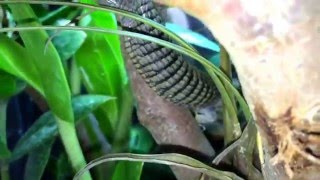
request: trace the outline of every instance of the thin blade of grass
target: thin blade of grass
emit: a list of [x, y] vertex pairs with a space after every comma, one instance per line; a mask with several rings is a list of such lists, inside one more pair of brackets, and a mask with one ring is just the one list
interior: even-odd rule
[[172, 165], [187, 168], [195, 171], [200, 172], [220, 180], [242, 180], [242, 178], [231, 172], [217, 170], [209, 166], [204, 164], [199, 161], [187, 156], [179, 154], [171, 153], [166, 154], [144, 155], [125, 153], [121, 153], [117, 154], [110, 154], [97, 159], [89, 163], [85, 168], [78, 172], [74, 178], [74, 180], [80, 179], [83, 173], [97, 165], [101, 164], [105, 162], [118, 161], [126, 161], [137, 162], [154, 163], [168, 165]]
[[[56, 5], [64, 5], [78, 7], [86, 8], [96, 10], [107, 11], [115, 13], [121, 15], [133, 18], [134, 19], [142, 22], [154, 27], [165, 33], [169, 35], [172, 39], [180, 44], [182, 49], [185, 49], [184, 54], [186, 54], [192, 57], [201, 62], [204, 66], [209, 67], [211, 66], [211, 69], [224, 81], [228, 81], [228, 77], [226, 77], [224, 73], [222, 73], [219, 69], [208, 62], [196, 52], [196, 50], [182, 39], [173, 33], [169, 31], [163, 26], [160, 24], [156, 23], [151, 20], [141, 17], [133, 13], [132, 13], [115, 8], [107, 7], [99, 7], [85, 4], [77, 3], [58, 2], [44, 1], [10, 1], [14, 3], [19, 3], [26, 2], [34, 4], [39, 4], [44, 3]], [[242, 109], [247, 120], [247, 121], [250, 120], [251, 116], [249, 109], [244, 100], [238, 91], [234, 88], [230, 82], [226, 82], [226, 85], [231, 87], [231, 89], [235, 96], [239, 102]], [[227, 98], [225, 101], [229, 101]], [[5, 2], [2, 3], [5, 4]], [[195, 57], [198, 56], [198, 58]]]
[[119, 15], [123, 15], [142, 22], [147, 24], [156, 28], [173, 38], [174, 41], [180, 44], [184, 47], [192, 51], [196, 52], [196, 51], [192, 46], [187, 43], [181, 38], [165, 28], [164, 26], [151, 20], [146, 18], [142, 18], [138, 15], [127, 11], [112, 7], [104, 6], [99, 6], [80, 3], [68, 2], [49, 1], [45, 1], [39, 0], [40, 1], [30, 0], [12, 0], [10, 1], [0, 2], [0, 4], [16, 4], [20, 3], [39, 4], [60, 5], [67, 6], [78, 7], [90, 9], [94, 10], [105, 11], [111, 12]]
[[[240, 125], [238, 119], [231, 118], [230, 113], [229, 115], [228, 109], [224, 108], [223, 112], [223, 116], [225, 131], [225, 135], [224, 139], [225, 145], [229, 144], [231, 142], [236, 138], [240, 136], [241, 132], [241, 130]], [[229, 56], [226, 50], [223, 46], [220, 45], [220, 50], [221, 48], [220, 55], [220, 61], [221, 65], [220, 67], [223, 72], [229, 77], [229, 81], [231, 81], [232, 76], [231, 63]], [[236, 102], [235, 102], [233, 94], [230, 88], [231, 87], [229, 87], [225, 85], [226, 92], [230, 95], [230, 99], [232, 104], [232, 108], [236, 111]]]
[[[63, 30], [64, 29], [70, 29], [87, 31], [91, 31], [105, 33], [110, 33], [138, 38], [153, 42], [163, 46], [177, 51], [185, 55], [193, 58], [205, 66], [207, 70], [212, 71], [208, 73], [212, 76], [212, 77], [217, 86], [218, 89], [222, 96], [226, 101], [227, 107], [232, 107], [231, 99], [227, 95], [225, 88], [222, 83], [223, 82], [228, 88], [229, 86], [233, 94], [237, 99], [243, 111], [247, 121], [250, 121], [251, 115], [249, 108], [241, 95], [228, 79], [224, 73], [220, 69], [209, 62], [205, 58], [198, 54], [182, 47], [178, 45], [156, 38], [149, 36], [137, 33], [125, 31], [117, 30], [112, 30], [90, 27], [72, 27], [42, 26], [41, 28], [46, 30], [59, 29]], [[0, 29], [0, 32], [17, 31], [27, 31], [34, 30], [34, 27], [27, 27], [23, 28], [4, 28]], [[236, 114], [234, 110], [231, 109], [230, 111], [233, 116]]]

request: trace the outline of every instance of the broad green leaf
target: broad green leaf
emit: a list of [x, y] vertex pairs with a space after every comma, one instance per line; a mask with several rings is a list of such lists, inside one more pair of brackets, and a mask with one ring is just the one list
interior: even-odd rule
[[142, 162], [119, 162], [117, 163], [115, 171], [112, 177], [112, 180], [140, 180], [141, 175], [143, 168], [144, 163]]
[[[99, 122], [101, 128], [105, 135], [111, 140], [119, 122], [124, 109], [123, 108], [125, 101], [129, 100], [130, 96], [124, 99], [123, 92], [130, 87], [127, 86], [128, 82], [121, 54], [119, 36], [110, 34], [103, 34], [88, 32], [87, 37], [85, 42], [76, 54], [75, 59], [82, 75], [85, 86], [89, 93], [98, 94], [103, 94], [113, 96], [117, 98], [117, 100], [112, 102], [108, 102], [98, 109], [95, 114]], [[89, 17], [90, 17], [88, 26], [101, 27], [107, 29], [117, 29], [116, 19], [112, 13], [102, 12], [92, 12]], [[79, 23], [88, 23], [88, 19], [85, 19]], [[88, 2], [93, 3], [93, 1], [85, 1]]]
[[0, 69], [2, 69], [7, 72], [16, 76], [25, 81], [33, 87], [42, 94], [43, 94], [42, 87], [36, 68], [34, 67], [32, 63], [33, 59], [23, 47], [3, 34], [0, 34]]
[[211, 167], [199, 161], [187, 156], [179, 154], [173, 153], [162, 154], [148, 155], [144, 155], [125, 153], [119, 153], [117, 154], [112, 154], [106, 155], [95, 160], [91, 162], [84, 168], [75, 175], [74, 180], [77, 180], [81, 178], [82, 174], [94, 167], [105, 162], [118, 161], [142, 162], [153, 163], [168, 165], [172, 165], [182, 167], [196, 171], [207, 175], [219, 180], [242, 180], [242, 178], [231, 172], [218, 170]]
[[71, 31], [66, 30], [64, 31], [57, 32], [53, 31], [53, 32], [49, 34], [53, 35], [52, 43], [53, 43], [59, 54], [62, 61], [63, 61], [67, 60], [73, 56], [83, 43], [86, 37], [86, 33], [82, 31]]
[[[69, 122], [73, 122], [73, 117], [71, 103], [71, 95], [66, 78], [64, 72], [63, 67], [58, 54], [52, 43], [47, 41], [49, 38], [47, 34], [44, 30], [36, 30], [31, 32], [19, 32], [22, 39], [25, 47], [29, 54], [33, 59], [31, 63], [37, 71], [40, 78], [43, 90], [44, 95], [48, 103], [50, 108], [57, 117], [61, 120]], [[9, 5], [9, 7], [16, 22], [18, 22], [18, 26], [22, 27], [29, 26], [40, 26], [42, 25], [35, 21], [27, 23], [22, 23], [22, 19], [37, 19], [37, 18], [30, 6], [25, 4], [18, 4], [14, 5]]]
[[[114, 59], [110, 59], [110, 54], [106, 53], [110, 47], [106, 43], [103, 37], [99, 39], [99, 35], [92, 34], [88, 34], [87, 38], [83, 45], [78, 51], [75, 56], [76, 61], [79, 69], [82, 76], [83, 81], [88, 92], [94, 94], [102, 94], [117, 97], [117, 100], [112, 102], [108, 102], [102, 107], [98, 109], [97, 116], [100, 126], [104, 132], [106, 132], [109, 134], [113, 134], [116, 122], [118, 119], [118, 109], [117, 105], [118, 97], [116, 93], [121, 91], [120, 90], [116, 92], [115, 89], [119, 83], [116, 84], [112, 83], [112, 80], [120, 80], [115, 77], [117, 73], [116, 70], [118, 65], [108, 66], [107, 65], [108, 62], [115, 63]], [[113, 71], [115, 76], [110, 76]], [[110, 67], [111, 71], [107, 71]], [[96, 35], [97, 39], [94, 38]]]
[[16, 90], [16, 78], [13, 76], [9, 74], [2, 71], [0, 71], [0, 99], [7, 98], [15, 94]]
[[25, 83], [24, 83], [19, 80], [14, 76], [10, 74], [0, 70], [0, 99], [5, 99], [15, 95], [16, 94], [20, 92], [24, 89], [25, 85]]
[[[19, 141], [14, 149], [12, 156], [12, 161], [17, 159], [21, 157], [36, 148], [51, 141], [55, 137], [58, 135], [58, 129], [56, 121], [55, 123], [54, 115], [50, 112], [48, 112], [43, 115], [33, 124]], [[114, 99], [106, 96], [96, 95], [84, 95], [73, 98], [72, 104], [74, 111], [75, 120], [78, 121], [86, 116], [99, 106], [107, 101]]]
[[[31, 64], [36, 68], [43, 90], [43, 94], [50, 108], [53, 113], [58, 124], [60, 136], [73, 167], [76, 170], [80, 169], [86, 163], [78, 140], [74, 123], [74, 116], [72, 111], [71, 98], [71, 94], [61, 61], [57, 52], [52, 43], [49, 40], [48, 34], [43, 30], [39, 29], [32, 32], [19, 32], [21, 38], [25, 47], [33, 60]], [[15, 20], [20, 27], [30, 26], [37, 27], [41, 27], [41, 24], [37, 22], [37, 18], [29, 4], [10, 4], [9, 7]], [[84, 179], [90, 180], [91, 178], [90, 174], [86, 172]], [[34, 21], [25, 23], [22, 22], [27, 19]]]
[[220, 50], [219, 45], [210, 40], [204, 36], [189, 29], [183, 27], [179, 25], [172, 23], [166, 23], [165, 26], [167, 28], [176, 34], [187, 42], [194, 45], [211, 50], [217, 52], [221, 51]]
[[52, 139], [45, 144], [43, 144], [36, 148], [31, 152], [29, 154], [24, 175], [24, 179], [27, 180], [41, 180], [41, 178], [45, 169], [50, 156], [51, 148], [55, 138], [53, 137]]

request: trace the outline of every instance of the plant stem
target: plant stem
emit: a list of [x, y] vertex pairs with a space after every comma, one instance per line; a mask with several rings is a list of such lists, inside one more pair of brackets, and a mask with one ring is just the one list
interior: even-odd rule
[[76, 62], [73, 58], [72, 61], [70, 73], [70, 86], [72, 95], [76, 95], [81, 93], [81, 81], [79, 69], [77, 67]]
[[[66, 121], [64, 121], [56, 117], [56, 118], [58, 125], [59, 132], [67, 154], [74, 170], [78, 171], [83, 167], [85, 166], [86, 162], [81, 150], [81, 148], [77, 137], [76, 130], [74, 124]], [[91, 180], [91, 177], [88, 171], [82, 177], [83, 180]]]
[[5, 143], [6, 146], [6, 116], [7, 102], [9, 101], [1, 99], [0, 100], [0, 141]]
[[1, 163], [1, 167], [0, 172], [1, 176], [1, 180], [10, 180], [9, 176], [8, 167], [9, 166], [2, 164], [4, 163]]
[[[6, 100], [1, 100], [0, 98], [0, 140], [4, 145], [6, 149], [7, 144], [6, 135], [6, 115], [7, 105], [8, 101]], [[1, 180], [9, 180], [8, 164], [8, 160], [4, 157], [4, 159], [0, 160], [0, 168]], [[7, 151], [9, 153], [8, 149], [7, 149], [3, 151]], [[8, 155], [9, 157], [9, 154]]]

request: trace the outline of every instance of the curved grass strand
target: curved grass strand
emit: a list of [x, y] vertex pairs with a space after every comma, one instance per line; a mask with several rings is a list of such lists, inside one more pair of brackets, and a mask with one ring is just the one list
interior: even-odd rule
[[181, 38], [171, 31], [166, 28], [162, 25], [151, 20], [146, 18], [144, 18], [134, 13], [116, 8], [108, 6], [99, 6], [86, 4], [82, 3], [68, 2], [50, 1], [34, 0], [11, 0], [9, 1], [0, 1], [0, 4], [17, 4], [21, 3], [34, 4], [43, 4], [54, 5], [69, 6], [88, 9], [114, 13], [120, 15], [132, 18], [132, 19], [137, 20], [144, 23], [149, 25], [163, 32], [173, 39], [172, 40], [176, 42], [187, 49], [192, 50], [190, 51], [198, 52], [191, 45], [186, 42]]
[[[219, 68], [213, 65], [200, 55], [197, 52], [193, 47], [172, 32], [168, 30], [162, 25], [155, 22], [149, 19], [144, 18], [138, 15], [119, 9], [106, 6], [101, 7], [99, 6], [90, 5], [86, 4], [69, 2], [43, 1], [41, 0], [40, 1], [30, 0], [12, 0], [10, 1], [0, 1], [0, 4], [12, 4], [19, 3], [40, 4], [44, 4], [44, 3], [52, 5], [61, 5], [77, 7], [103, 11], [112, 12], [121, 15], [129, 17], [147, 24], [156, 28], [165, 33], [169, 36], [175, 41], [183, 46], [185, 51], [185, 52], [189, 53], [187, 55], [192, 57], [203, 64], [204, 66], [212, 68], [215, 73], [225, 81], [227, 86], [232, 86], [231, 89], [238, 101], [244, 113], [247, 120], [250, 120], [251, 114], [249, 109], [245, 101], [240, 94], [227, 79], [228, 79], [223, 72], [221, 72]], [[95, 29], [90, 31], [96, 31]], [[171, 48], [176, 50], [176, 48]], [[169, 48], [171, 47], [166, 46]], [[182, 53], [185, 54], [187, 53]]]
[[[0, 4], [13, 4], [18, 3], [41, 4], [45, 4], [43, 3], [54, 5], [61, 5], [77, 7], [90, 9], [95, 10], [111, 12], [121, 15], [129, 17], [147, 24], [156, 28], [165, 33], [169, 36], [175, 41], [185, 48], [184, 50], [189, 53], [187, 55], [192, 57], [200, 62], [205, 66], [207, 67], [211, 67], [215, 73], [225, 81], [229, 81], [227, 80], [227, 76], [216, 67], [210, 63], [204, 58], [200, 55], [197, 52], [193, 47], [172, 32], [168, 30], [162, 25], [155, 22], [149, 19], [145, 18], [133, 13], [119, 9], [106, 6], [101, 6], [103, 7], [91, 5], [79, 3], [67, 2], [45, 1], [39, 0], [41, 1], [29, 0], [31, 1], [25, 0], [12, 0], [10, 1], [0, 1]], [[228, 86], [232, 86], [231, 90], [234, 94], [239, 102], [241, 107], [244, 112], [245, 116], [247, 120], [250, 120], [251, 116], [251, 114], [247, 105], [245, 101], [240, 94], [233, 86], [230, 82], [226, 82], [227, 87]], [[197, 58], [194, 56], [198, 56]], [[174, 49], [176, 48], [171, 48]], [[185, 54], [187, 53], [182, 53]]]
[[126, 161], [141, 162], [154, 163], [168, 165], [172, 165], [190, 169], [207, 175], [215, 178], [219, 180], [242, 180], [242, 178], [231, 172], [218, 170], [211, 167], [199, 161], [187, 156], [179, 154], [173, 153], [162, 154], [146, 155], [126, 153], [120, 153], [116, 154], [110, 154], [96, 159], [87, 164], [87, 166], [80, 170], [75, 176], [72, 180], [77, 180], [81, 179], [82, 174], [94, 167], [98, 165], [106, 162], [117, 161]]
[[[172, 49], [185, 55], [193, 58], [205, 66], [213, 78], [213, 79], [216, 84], [219, 91], [223, 97], [227, 98], [227, 101], [231, 102], [226, 104], [232, 104], [230, 97], [226, 95], [224, 95], [226, 92], [225, 88], [220, 81], [221, 78], [223, 81], [232, 91], [240, 104], [240, 105], [244, 112], [246, 119], [249, 120], [251, 116], [250, 112], [247, 105], [245, 101], [238, 91], [231, 83], [228, 78], [220, 69], [209, 62], [203, 57], [197, 53], [185, 48], [170, 42], [165, 41], [157, 38], [146, 35], [141, 34], [127, 31], [106, 29], [91, 27], [64, 26], [43, 26], [39, 27], [24, 27], [4, 28], [0, 29], [0, 32], [21, 31], [29, 31], [41, 29], [48, 30], [75, 30], [90, 31], [104, 33], [109, 33], [143, 39], [144, 40], [153, 42], [168, 48]], [[230, 112], [231, 114], [235, 114], [235, 112]], [[211, 69], [214, 73], [210, 73]]]

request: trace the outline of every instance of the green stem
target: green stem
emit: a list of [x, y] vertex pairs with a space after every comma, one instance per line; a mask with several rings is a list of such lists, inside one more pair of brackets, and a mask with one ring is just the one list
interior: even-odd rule
[[7, 104], [7, 100], [1, 100], [0, 98], [0, 141], [5, 143], [6, 146], [6, 114]]
[[112, 152], [116, 153], [120, 152], [124, 152], [128, 151], [129, 145], [130, 127], [132, 122], [133, 100], [132, 94], [131, 91], [130, 86], [131, 85], [127, 84], [123, 86], [123, 92], [121, 97], [123, 97], [120, 116], [119, 119], [114, 136], [113, 147]]
[[[77, 137], [76, 130], [74, 124], [66, 121], [64, 121], [56, 117], [56, 118], [58, 125], [59, 132], [67, 154], [74, 170], [77, 171], [81, 170], [81, 168], [85, 166], [86, 162], [81, 150], [81, 148]], [[88, 171], [82, 177], [83, 180], [91, 180], [91, 177]]]
[[76, 61], [73, 59], [72, 61], [70, 73], [70, 84], [72, 95], [75, 95], [80, 94], [81, 90], [81, 81], [79, 69], [77, 68]]
[[[224, 123], [225, 131], [225, 145], [229, 144], [231, 142], [240, 135], [239, 132], [239, 127], [240, 129], [239, 122], [235, 119], [231, 119], [227, 109], [225, 108], [224, 107], [223, 114]], [[229, 79], [231, 82], [232, 76], [232, 65], [228, 54], [225, 48], [221, 45], [220, 46], [220, 53], [221, 65], [221, 69]], [[230, 100], [231, 98], [232, 105], [236, 112], [236, 104], [234, 96], [232, 95], [233, 93], [231, 88], [224, 83], [223, 83], [225, 87], [228, 94], [230, 94]]]
[[[6, 135], [6, 113], [7, 105], [8, 101], [6, 100], [0, 100], [0, 142], [2, 142], [6, 149], [7, 144]], [[1, 180], [9, 180], [8, 164], [8, 160], [5, 158], [1, 160], [0, 161], [0, 168]], [[8, 149], [3, 150], [6, 151], [9, 153]], [[8, 155], [9, 157], [9, 154]]]
[[1, 180], [9, 180], [10, 178], [9, 179], [8, 165], [5, 165], [1, 164], [0, 175], [1, 173]]

